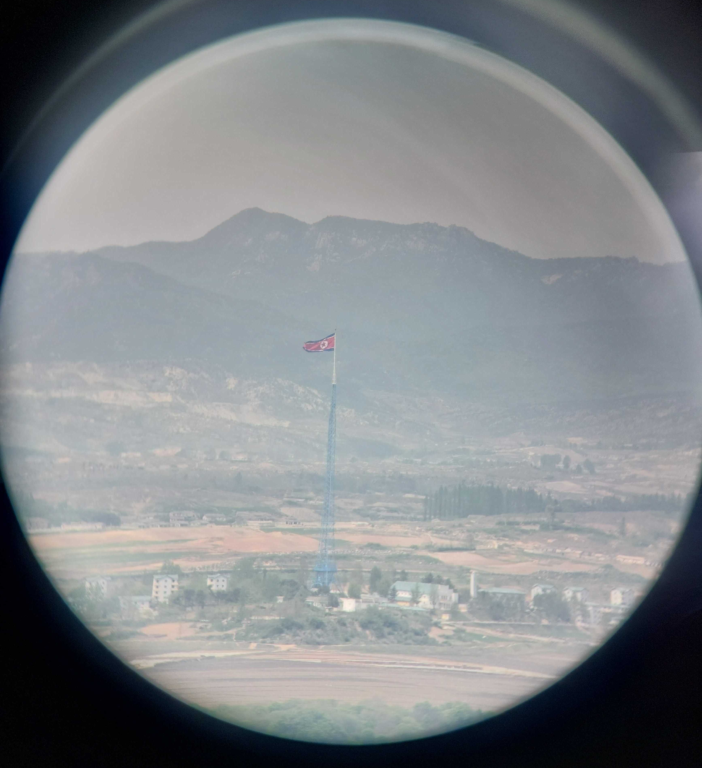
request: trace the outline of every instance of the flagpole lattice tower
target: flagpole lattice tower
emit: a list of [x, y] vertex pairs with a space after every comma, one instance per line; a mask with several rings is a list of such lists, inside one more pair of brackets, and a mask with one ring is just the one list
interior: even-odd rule
[[337, 568], [334, 557], [334, 536], [335, 514], [334, 479], [335, 471], [336, 429], [336, 348], [337, 341], [335, 330], [334, 337], [332, 387], [331, 402], [328, 426], [328, 435], [324, 497], [324, 503], [322, 521], [322, 527], [317, 561], [314, 570], [315, 574], [314, 581], [314, 587], [329, 587], [334, 582]]

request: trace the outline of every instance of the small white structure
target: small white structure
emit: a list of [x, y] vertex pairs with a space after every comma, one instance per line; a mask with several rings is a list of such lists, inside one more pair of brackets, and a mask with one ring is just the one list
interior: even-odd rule
[[111, 580], [109, 577], [99, 576], [97, 577], [88, 577], [84, 579], [84, 583], [86, 590], [92, 598], [104, 599], [109, 596], [111, 587]]
[[633, 605], [636, 597], [634, 590], [627, 588], [615, 588], [610, 593], [610, 604], [614, 606], [620, 606], [627, 608]]
[[61, 531], [94, 531], [103, 530], [105, 527], [104, 523], [96, 522], [86, 522], [82, 523], [61, 523]]
[[153, 577], [152, 595], [152, 599], [158, 602], [167, 602], [174, 593], [178, 591], [178, 574], [158, 574]]
[[343, 612], [355, 612], [357, 607], [357, 601], [355, 598], [343, 597], [339, 599], [340, 607]]
[[477, 571], [472, 570], [470, 576], [470, 598], [473, 599], [477, 598], [478, 594], [478, 590]]
[[215, 574], [207, 576], [207, 586], [214, 592], [226, 591], [228, 587], [229, 578], [227, 575], [219, 574]]
[[210, 513], [203, 515], [202, 520], [205, 524], [217, 524], [226, 523], [227, 519], [226, 515], [219, 513]]
[[586, 602], [588, 597], [588, 593], [586, 589], [582, 587], [569, 587], [564, 590], [563, 594], [564, 600], [582, 603]]
[[169, 522], [172, 527], [184, 527], [192, 525], [198, 518], [195, 512], [191, 511], [179, 511], [169, 513]]
[[554, 586], [546, 584], [537, 584], [532, 587], [530, 595], [532, 601], [536, 595], [544, 594], [556, 592], [556, 588]]
[[152, 608], [152, 597], [148, 595], [134, 596], [119, 597], [120, 608], [123, 618], [133, 618], [136, 616], [143, 618], [148, 618], [152, 616], [154, 612]]
[[614, 625], [620, 621], [624, 613], [622, 606], [616, 606], [609, 604], [586, 603], [585, 606], [587, 613], [587, 623], [592, 626], [604, 625], [609, 626]]

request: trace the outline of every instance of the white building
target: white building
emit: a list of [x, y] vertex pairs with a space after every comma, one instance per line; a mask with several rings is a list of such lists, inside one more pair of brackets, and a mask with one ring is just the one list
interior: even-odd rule
[[202, 521], [207, 524], [217, 524], [226, 523], [227, 519], [226, 515], [219, 513], [209, 513], [202, 516]]
[[310, 605], [316, 608], [324, 608], [328, 602], [328, 597], [325, 595], [312, 595], [307, 597], [305, 601], [307, 605]]
[[615, 588], [610, 593], [610, 603], [614, 606], [621, 606], [627, 608], [634, 604], [636, 595], [633, 589], [625, 588]]
[[623, 610], [621, 606], [616, 606], [609, 604], [586, 603], [585, 606], [587, 613], [587, 623], [592, 626], [613, 625], [619, 622], [623, 615]]
[[423, 608], [430, 609], [436, 608], [449, 609], [458, 602], [458, 594], [448, 586], [433, 583], [413, 582], [404, 582], [398, 581], [393, 584], [395, 595], [395, 601], [397, 605], [416, 605]]
[[111, 587], [111, 580], [109, 577], [99, 576], [97, 577], [88, 577], [84, 579], [84, 583], [86, 590], [92, 598], [104, 599], [109, 596]]
[[355, 612], [357, 607], [357, 600], [354, 598], [343, 597], [339, 598], [340, 606], [342, 612]]
[[556, 588], [554, 586], [546, 584], [537, 584], [532, 587], [530, 594], [531, 600], [533, 600], [535, 596], [549, 593], [556, 592]]
[[568, 601], [573, 601], [583, 603], [587, 601], [588, 593], [586, 589], [581, 587], [569, 587], [564, 590], [563, 595], [564, 599]]
[[179, 511], [169, 513], [169, 522], [172, 527], [183, 527], [190, 526], [199, 519], [195, 512], [191, 511]]
[[207, 585], [213, 592], [224, 591], [228, 589], [229, 578], [227, 575], [217, 574], [207, 576]]
[[152, 598], [158, 602], [167, 602], [174, 593], [178, 591], [178, 574], [158, 574], [153, 577]]

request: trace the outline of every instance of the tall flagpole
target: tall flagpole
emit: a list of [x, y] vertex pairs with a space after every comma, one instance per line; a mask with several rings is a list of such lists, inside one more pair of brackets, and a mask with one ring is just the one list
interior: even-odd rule
[[336, 346], [337, 338], [335, 329], [334, 338], [331, 404], [329, 417], [328, 430], [327, 461], [322, 526], [317, 563], [314, 568], [315, 574], [314, 586], [328, 588], [333, 583], [337, 569], [334, 559], [334, 525], [335, 519], [334, 494], [335, 456], [336, 430]]
[[335, 387], [336, 385], [336, 355], [338, 338], [337, 335], [337, 331], [335, 328], [334, 335], [334, 339], [333, 362], [332, 386]]

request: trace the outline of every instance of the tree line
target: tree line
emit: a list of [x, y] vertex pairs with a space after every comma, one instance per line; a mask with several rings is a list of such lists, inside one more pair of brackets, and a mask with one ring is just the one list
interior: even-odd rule
[[577, 512], [586, 511], [611, 511], [615, 512], [638, 511], [653, 511], [678, 512], [691, 504], [694, 495], [668, 494], [634, 494], [623, 497], [612, 495], [595, 500], [568, 499], [557, 501], [549, 494], [541, 494], [532, 489], [504, 488], [491, 484], [468, 485], [464, 482], [452, 487], [442, 486], [436, 491], [424, 497], [423, 520], [450, 520], [475, 515], [497, 515], [513, 513], [543, 513], [549, 511]]

